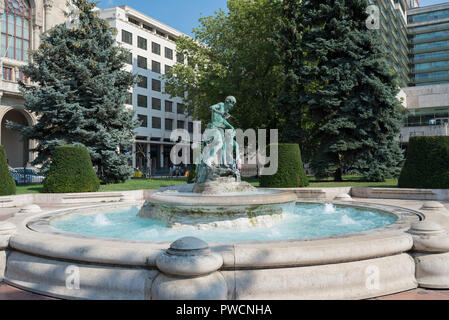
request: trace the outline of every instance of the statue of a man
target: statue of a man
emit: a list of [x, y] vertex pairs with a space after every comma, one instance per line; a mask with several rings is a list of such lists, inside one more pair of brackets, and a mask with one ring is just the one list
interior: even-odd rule
[[234, 107], [236, 103], [236, 99], [232, 96], [228, 96], [223, 103], [219, 103], [210, 107], [212, 114], [212, 121], [210, 125], [213, 128], [220, 128], [224, 130], [228, 128], [228, 129], [235, 130], [234, 128], [227, 120], [230, 116], [229, 111]]
[[[230, 111], [236, 104], [236, 100], [233, 96], [229, 96], [222, 102], [214, 105], [210, 107], [211, 113], [211, 122], [207, 125], [207, 129], [205, 133], [206, 137], [203, 143], [201, 164], [198, 175], [198, 182], [204, 182], [215, 177], [234, 175], [240, 182], [240, 164], [239, 149], [235, 139], [236, 130], [227, 120], [230, 116]], [[237, 157], [236, 161], [233, 158], [233, 154], [235, 150]]]

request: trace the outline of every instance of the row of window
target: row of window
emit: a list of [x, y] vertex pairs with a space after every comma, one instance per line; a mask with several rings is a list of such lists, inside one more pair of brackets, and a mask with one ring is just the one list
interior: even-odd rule
[[415, 80], [419, 81], [422, 80], [436, 80], [449, 78], [449, 71], [440, 71], [436, 72], [431, 72], [416, 74], [415, 76]]
[[[138, 114], [138, 120], [140, 123], [140, 127], [147, 128], [148, 126], [148, 116], [144, 115]], [[155, 129], [162, 129], [161, 124], [162, 123], [161, 118], [157, 117], [151, 117], [152, 124], [152, 128]], [[173, 119], [167, 119], [169, 118], [165, 119], [165, 130], [174, 130], [175, 128], [173, 127], [174, 121]], [[179, 120], [178, 120], [176, 124], [177, 124], [177, 129], [185, 129], [185, 121]], [[193, 132], [193, 124], [192, 122], [188, 122], [188, 128], [189, 132]]]
[[[126, 43], [130, 45], [133, 45], [133, 35], [132, 33], [125, 30], [122, 30], [122, 42]], [[142, 37], [138, 36], [137, 37], [137, 47], [144, 50], [148, 50], [148, 40]], [[151, 51], [152, 53], [157, 55], [161, 55], [161, 45], [153, 41], [151, 43]], [[165, 47], [164, 50], [164, 57], [168, 59], [173, 60], [174, 56], [174, 52], [172, 48]], [[181, 56], [178, 57], [178, 63], [181, 57]]]
[[444, 68], [449, 68], [449, 60], [445, 60], [447, 61], [428, 62], [430, 63], [415, 64], [415, 71], [419, 71], [435, 69]]
[[[156, 29], [151, 26], [141, 22], [131, 17], [128, 17], [128, 21], [140, 27], [142, 27], [147, 30], [165, 38], [166, 36], [166, 34], [160, 30], [158, 29]], [[168, 35], [168, 39], [172, 41], [176, 41], [175, 37]]]
[[[148, 59], [146, 58], [141, 56], [137, 56], [137, 66], [140, 68], [147, 70], [148, 68]], [[151, 71], [156, 73], [161, 74], [161, 63], [153, 60], [151, 62]], [[131, 52], [129, 52], [127, 57], [126, 58], [125, 62], [128, 64], [133, 65], [133, 56]], [[164, 68], [165, 75], [170, 70], [171, 66], [169, 65], [165, 65], [165, 70]]]
[[13, 76], [14, 69], [10, 67], [3, 67], [2, 74], [2, 79], [8, 81], [21, 81], [25, 83], [28, 83], [28, 77], [26, 77], [22, 71], [19, 71], [18, 75], [18, 79], [14, 79], [14, 74]]
[[444, 9], [446, 10], [441, 10], [432, 12], [419, 14], [413, 15], [409, 15], [408, 18], [408, 22], [411, 23], [415, 23], [429, 21], [433, 21], [442, 19], [447, 18], [449, 18], [449, 9]]
[[428, 33], [424, 33], [416, 35], [413, 38], [414, 41], [420, 41], [431, 40], [441, 38], [445, 38], [449, 37], [449, 31], [447, 30], [443, 30], [441, 31], [437, 31]]
[[414, 55], [414, 61], [432, 60], [436, 59], [449, 58], [449, 50], [446, 50], [442, 51], [438, 51], [425, 53], [417, 54]]
[[[138, 107], [147, 108], [148, 106], [148, 96], [138, 94], [137, 97], [137, 105]], [[152, 96], [152, 104], [151, 102], [152, 109], [157, 110], [162, 110], [162, 103], [161, 99], [156, 98]], [[173, 109], [174, 102], [167, 100], [165, 100], [165, 106], [164, 111], [167, 112], [174, 112], [174, 107]], [[184, 104], [178, 103], [177, 104], [177, 113], [180, 114], [184, 114], [185, 112], [185, 108]], [[133, 105], [132, 97], [132, 93], [128, 93], [128, 97], [126, 103], [130, 105]]]
[[[149, 81], [147, 77], [142, 75], [138, 75], [138, 81], [137, 85], [138, 87], [148, 89], [148, 81]], [[151, 87], [153, 91], [161, 92], [161, 81], [156, 79], [151, 79]]]
[[446, 41], [441, 41], [429, 43], [425, 43], [419, 44], [414, 45], [414, 49], [415, 51], [422, 50], [429, 50], [434, 49], [445, 48], [449, 47], [449, 40], [444, 40]]

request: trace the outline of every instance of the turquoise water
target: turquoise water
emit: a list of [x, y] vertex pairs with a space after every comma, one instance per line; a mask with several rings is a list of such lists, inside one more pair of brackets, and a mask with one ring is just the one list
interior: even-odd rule
[[136, 216], [139, 211], [138, 206], [93, 213], [84, 213], [72, 214], [53, 220], [50, 224], [55, 228], [67, 232], [81, 235], [106, 238], [153, 241], [160, 242], [173, 241], [185, 236], [194, 236], [209, 242], [238, 242], [301, 239], [322, 237], [354, 233], [383, 227], [394, 223], [397, 218], [392, 215], [373, 210], [334, 206], [330, 204], [298, 204], [293, 213], [285, 214], [284, 219], [271, 228], [258, 227], [235, 229], [193, 230], [175, 229], [170, 229], [162, 222], [141, 218]]

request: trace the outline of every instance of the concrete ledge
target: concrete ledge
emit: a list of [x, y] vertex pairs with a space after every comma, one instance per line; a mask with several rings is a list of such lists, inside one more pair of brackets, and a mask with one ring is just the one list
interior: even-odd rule
[[[149, 270], [138, 268], [127, 268], [112, 266], [89, 265], [80, 263], [67, 262], [32, 256], [18, 252], [10, 252], [8, 259], [8, 265], [5, 275], [5, 282], [26, 290], [59, 298], [68, 299], [113, 300], [146, 300], [151, 299], [151, 284], [160, 272], [156, 270]], [[77, 278], [79, 274], [79, 290], [77, 286]]]
[[444, 201], [449, 200], [449, 189], [411, 189], [389, 188], [370, 188], [352, 187], [351, 190], [351, 195], [354, 197], [364, 198], [389, 199], [414, 200], [423, 200]]
[[372, 298], [417, 288], [417, 283], [415, 277], [415, 262], [407, 253], [388, 257], [345, 263], [294, 268], [225, 271], [221, 272], [225, 277], [228, 284], [232, 299], [241, 300], [264, 299], [277, 300], [298, 300], [305, 299], [310, 300], [361, 299]]
[[5, 208], [20, 207], [32, 204], [46, 205], [49, 204], [62, 204], [95, 203], [130, 201], [137, 201], [145, 199], [157, 190], [131, 190], [133, 191], [109, 192], [81, 193], [44, 194], [40, 193], [34, 194], [17, 195], [0, 197], [0, 208]]
[[337, 195], [342, 194], [350, 194], [351, 190], [351, 187], [341, 187], [337, 188], [280, 188], [276, 190], [290, 191], [295, 192], [299, 200], [322, 200], [326, 199], [330, 200], [334, 199]]

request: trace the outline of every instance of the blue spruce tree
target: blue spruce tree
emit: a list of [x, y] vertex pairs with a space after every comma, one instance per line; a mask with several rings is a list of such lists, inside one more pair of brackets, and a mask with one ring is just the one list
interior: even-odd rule
[[317, 177], [333, 176], [336, 181], [341, 181], [344, 163], [370, 181], [383, 181], [386, 177], [398, 176], [403, 159], [403, 154], [397, 141], [402, 123], [402, 106], [397, 97], [399, 90], [397, 79], [387, 59], [386, 50], [380, 39], [379, 31], [367, 28], [368, 11], [369, 0], [316, 0], [312, 1], [284, 0], [284, 28], [280, 29], [285, 57], [294, 59], [287, 65], [287, 71], [293, 85], [288, 92], [288, 99], [305, 109], [313, 125], [310, 129], [312, 153], [311, 166]]

